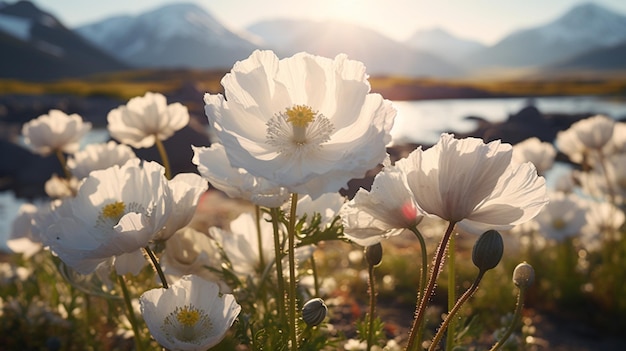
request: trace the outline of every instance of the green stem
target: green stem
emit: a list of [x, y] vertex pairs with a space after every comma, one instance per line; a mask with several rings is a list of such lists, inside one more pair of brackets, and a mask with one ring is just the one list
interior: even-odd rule
[[167, 289], [169, 287], [166, 278], [158, 261], [158, 260], [152, 251], [149, 247], [150, 246], [145, 246], [144, 249], [149, 257], [151, 261], [153, 267], [162, 282], [163, 288]]
[[295, 227], [297, 219], [296, 214], [298, 195], [297, 193], [292, 193], [291, 200], [291, 206], [288, 231], [288, 248], [289, 270], [289, 278], [290, 276], [289, 285], [289, 322], [291, 325], [290, 329], [291, 347], [292, 350], [299, 350], [297, 332], [296, 305], [296, 292], [295, 251]]
[[255, 204], [255, 211], [256, 227], [258, 243], [258, 247], [260, 266], [260, 271], [262, 272], [265, 268], [265, 262], [263, 252], [262, 238], [260, 220], [261, 222], [261, 211], [259, 206]]
[[55, 154], [60, 163], [64, 173], [65, 178], [69, 181], [72, 177], [72, 176], [67, 166], [66, 158], [61, 150], [56, 150]]
[[[448, 300], [447, 298], [448, 306], [448, 311], [450, 311], [454, 308], [456, 301], [456, 285], [455, 262], [455, 237], [453, 234], [450, 238], [447, 253], [448, 251]], [[446, 341], [446, 351], [451, 351], [454, 345], [454, 336], [456, 328], [456, 319], [452, 318], [451, 319], [449, 314], [445, 319], [449, 320], [449, 324]]]
[[367, 346], [366, 350], [370, 351], [373, 344], [373, 337], [374, 335], [373, 330], [374, 322], [374, 318], [376, 303], [376, 291], [375, 287], [374, 266], [368, 263], [368, 271], [369, 281], [368, 279], [369, 287], [369, 293], [370, 297], [369, 306], [367, 337]]
[[420, 326], [423, 321], [425, 316], [425, 312], [428, 301], [434, 290], [435, 284], [439, 274], [445, 251], [447, 245], [453, 230], [456, 222], [450, 222], [448, 227], [437, 249], [427, 286], [422, 295], [415, 312], [415, 316], [410, 332], [407, 346], [407, 350], [415, 350], [420, 345], [415, 345], [416, 338], [420, 332]]
[[313, 252], [310, 258], [312, 270], [314, 285], [314, 292], [316, 297], [320, 297], [320, 289], [318, 275], [316, 261], [314, 257], [314, 252]]
[[460, 309], [465, 302], [474, 294], [481, 280], [484, 275], [485, 271], [479, 271], [478, 275], [474, 281], [471, 287], [462, 295], [449, 312], [433, 339], [428, 351], [434, 351], [439, 343], [450, 323], [454, 318], [456, 314]]
[[526, 289], [520, 287], [518, 296], [516, 309], [511, 323], [506, 331], [502, 337], [498, 341], [489, 351], [496, 351], [500, 349], [508, 339], [515, 329], [521, 317], [521, 313], [524, 305], [524, 300]]
[[157, 135], [154, 135], [155, 140], [155, 144], [157, 148], [165, 169], [165, 175], [168, 180], [171, 179], [171, 168], [168, 156], [165, 148], [163, 142], [159, 139]]
[[[423, 236], [416, 227], [411, 227], [413, 228], [409, 228], [415, 235], [419, 241], [421, 253], [421, 258], [420, 283], [418, 291], [417, 301], [416, 306], [419, 305], [422, 298], [422, 292], [426, 285], [427, 275], [427, 259], [428, 261], [426, 244]], [[423, 333], [425, 326], [424, 319], [418, 327], [418, 334], [415, 341], [415, 345], [421, 345], [422, 341]]]
[[143, 351], [143, 346], [140, 340], [140, 335], [139, 330], [138, 321], [135, 315], [131, 300], [130, 295], [123, 276], [118, 275], [118, 280], [120, 284], [122, 291], [128, 315], [128, 318], [131, 324], [134, 333], [134, 337], [135, 345], [137, 351]]
[[274, 237], [275, 259], [275, 263], [277, 275], [278, 294], [277, 295], [277, 310], [279, 318], [283, 323], [283, 325], [286, 325], [285, 314], [285, 286], [283, 274], [282, 261], [282, 257], [283, 255], [281, 241], [279, 227], [278, 227], [280, 216], [280, 210], [277, 208], [271, 208], [271, 214], [273, 227]]

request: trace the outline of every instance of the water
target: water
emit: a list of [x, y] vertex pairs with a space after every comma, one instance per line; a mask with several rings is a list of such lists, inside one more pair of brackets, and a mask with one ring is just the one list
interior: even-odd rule
[[[406, 142], [427, 143], [436, 143], [441, 133], [445, 131], [455, 131], [460, 133], [469, 132], [474, 129], [476, 122], [464, 119], [469, 116], [480, 117], [491, 122], [498, 122], [506, 120], [510, 114], [514, 114], [528, 104], [528, 98], [495, 98], [491, 99], [461, 99], [418, 101], [394, 101], [398, 113], [391, 133], [395, 144]], [[602, 98], [598, 97], [548, 97], [532, 99], [534, 104], [542, 113], [557, 113], [574, 114], [585, 113], [604, 114], [617, 119], [626, 118], [626, 100]]]

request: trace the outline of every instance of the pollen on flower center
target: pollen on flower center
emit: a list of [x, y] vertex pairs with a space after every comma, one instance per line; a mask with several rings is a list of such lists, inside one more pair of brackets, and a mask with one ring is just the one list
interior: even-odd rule
[[167, 338], [172, 341], [176, 340], [199, 344], [212, 332], [213, 325], [209, 317], [205, 311], [192, 305], [185, 305], [182, 307], [177, 307], [165, 317], [161, 328]]
[[314, 111], [311, 107], [304, 105], [294, 105], [293, 107], [285, 109], [284, 112], [278, 113], [267, 122], [267, 143], [275, 147], [277, 152], [281, 153], [287, 156], [301, 155], [313, 150], [321, 148], [322, 144], [330, 140], [334, 127], [330, 120], [323, 115]]
[[103, 217], [109, 219], [117, 219], [121, 218], [126, 208], [125, 202], [118, 201], [107, 205], [103, 207], [101, 212], [102, 216]]
[[565, 221], [562, 219], [558, 218], [553, 220], [552, 225], [555, 229], [563, 229], [566, 225]]
[[188, 306], [184, 306], [177, 314], [176, 317], [179, 322], [183, 325], [187, 326], [191, 326], [195, 325], [198, 321], [200, 317], [200, 313], [197, 310], [191, 309], [190, 310]]
[[287, 108], [285, 113], [287, 116], [287, 122], [291, 123], [297, 127], [307, 127], [309, 123], [313, 121], [316, 115], [316, 113], [309, 107], [305, 105], [296, 105], [291, 108]]

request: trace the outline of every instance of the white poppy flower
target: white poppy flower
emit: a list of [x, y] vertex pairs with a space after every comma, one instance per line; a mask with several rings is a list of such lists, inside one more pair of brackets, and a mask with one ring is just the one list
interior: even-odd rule
[[168, 182], [172, 195], [173, 205], [173, 209], [162, 231], [159, 232], [155, 238], [157, 240], [167, 240], [178, 230], [190, 223], [195, 212], [199, 198], [208, 189], [208, 185], [205, 179], [198, 175], [193, 173], [180, 173]]
[[79, 150], [81, 138], [91, 129], [91, 123], [83, 121], [82, 117], [77, 114], [68, 115], [59, 110], [50, 110], [47, 115], [42, 115], [37, 118], [30, 121], [23, 125], [22, 130], [25, 144], [35, 153], [46, 156], [55, 152], [60, 151], [67, 153], [73, 153]]
[[47, 196], [53, 199], [60, 199], [68, 197], [72, 197], [75, 195], [79, 185], [79, 180], [75, 177], [71, 177], [70, 179], [62, 178], [55, 174], [53, 174], [49, 180], [44, 184], [44, 189]]
[[350, 179], [362, 177], [385, 158], [385, 147], [391, 140], [390, 132], [396, 112], [390, 101], [384, 99], [378, 94], [369, 93], [370, 87], [362, 62], [350, 60], [344, 54], [332, 59], [302, 53], [280, 60], [272, 51], [256, 51], [247, 59], [236, 63], [231, 71], [222, 80], [226, 96], [206, 94], [204, 98], [206, 114], [233, 167], [246, 169], [250, 173], [286, 188], [292, 193], [307, 194], [314, 199], [327, 192], [334, 192], [345, 186]]
[[407, 160], [403, 160], [397, 167], [387, 163], [383, 169], [375, 177], [370, 191], [359, 189], [354, 198], [343, 206], [340, 212], [344, 226], [344, 235], [351, 240], [362, 246], [371, 246], [390, 236], [398, 235], [408, 228], [413, 228], [422, 221], [423, 215], [417, 204], [413, 194], [408, 186], [404, 165]]
[[160, 259], [161, 265], [165, 274], [169, 276], [174, 276], [178, 278], [185, 275], [192, 274], [200, 276], [206, 280], [217, 281], [220, 277], [209, 268], [219, 268], [222, 262], [217, 245], [213, 239], [206, 234], [189, 227], [186, 227], [176, 232], [166, 243], [164, 251]]
[[626, 217], [623, 211], [616, 206], [608, 202], [596, 202], [594, 201], [589, 203], [589, 207], [585, 217], [586, 221], [585, 225], [581, 229], [581, 241], [586, 250], [599, 250], [607, 240], [618, 240], [621, 235], [619, 228], [624, 224]]
[[462, 229], [475, 234], [480, 234], [489, 229], [505, 230], [534, 218], [548, 200], [544, 178], [537, 175], [536, 169], [531, 163], [517, 164], [511, 162], [512, 154], [512, 146], [495, 141], [486, 144], [480, 139], [474, 138], [456, 139], [450, 134], [443, 134], [435, 146], [425, 151], [418, 149], [409, 154], [407, 166], [412, 167], [407, 177], [409, 187], [414, 195], [419, 208], [425, 212], [457, 224]]
[[595, 167], [589, 172], [577, 172], [577, 177], [586, 193], [592, 196], [603, 198], [611, 202], [615, 202], [618, 204], [626, 203], [626, 154], [617, 154], [606, 158], [603, 167]]
[[157, 137], [160, 140], [165, 140], [172, 136], [175, 132], [181, 129], [187, 125], [189, 121], [189, 116], [188, 109], [180, 103], [173, 103], [168, 105], [164, 95], [157, 93], [147, 92], [144, 96], [131, 98], [128, 103], [110, 111], [107, 116], [108, 124], [108, 128], [110, 135], [121, 143], [130, 145], [135, 148], [147, 148], [154, 145]]
[[558, 132], [556, 139], [556, 144], [559, 149], [569, 157], [572, 162], [579, 163], [587, 162], [587, 164], [593, 164], [595, 160], [586, 159], [591, 156], [596, 157], [590, 152], [595, 151], [601, 151], [609, 141], [613, 135], [615, 121], [609, 117], [602, 115], [597, 115], [579, 121], [574, 123], [567, 130]]
[[586, 222], [587, 204], [577, 196], [573, 194], [553, 193], [550, 196], [550, 201], [535, 219], [539, 226], [539, 232], [544, 236], [549, 239], [557, 241], [562, 241], [569, 237], [577, 236]]
[[543, 142], [535, 137], [531, 137], [513, 146], [513, 162], [520, 163], [530, 162], [534, 164], [539, 175], [542, 175], [553, 166], [556, 154], [556, 150], [552, 144], [547, 142]]
[[89, 144], [82, 150], [69, 157], [67, 161], [67, 167], [75, 178], [82, 179], [89, 175], [90, 171], [105, 169], [115, 165], [123, 165], [129, 160], [137, 156], [129, 146], [123, 144], [119, 144], [113, 141], [107, 143]]
[[148, 244], [155, 234], [162, 230], [171, 214], [174, 203], [168, 182], [164, 175], [164, 168], [156, 162], [141, 162], [137, 159], [132, 159], [122, 166], [116, 166], [103, 170], [94, 171], [81, 183], [76, 197], [65, 200], [53, 213], [58, 219], [52, 222], [43, 235], [43, 242], [69, 266], [82, 274], [92, 273], [97, 265], [113, 257], [115, 258], [115, 267], [118, 274], [132, 273], [137, 274], [146, 262], [140, 250]]
[[[256, 221], [254, 217], [251, 213], [244, 212], [231, 222], [229, 231], [215, 227], [209, 228], [209, 233], [218, 243], [223, 249], [232, 265], [234, 272], [241, 276], [252, 276], [265, 267], [261, 267], [261, 257], [259, 251], [259, 240], [257, 232]], [[264, 264], [267, 265], [275, 260], [274, 237], [273, 225], [267, 220], [269, 217], [261, 218], [260, 224], [261, 234], [261, 247]], [[303, 261], [309, 258], [313, 253], [313, 248], [310, 246], [296, 248], [295, 254], [298, 261]], [[286, 228], [281, 225], [279, 229], [285, 232]], [[285, 263], [284, 268], [288, 267]]]
[[328, 225], [335, 219], [346, 200], [342, 195], [337, 192], [327, 193], [314, 200], [308, 195], [301, 196], [298, 200], [296, 210], [297, 217], [303, 217], [306, 213], [309, 221], [315, 213], [319, 213], [321, 217], [320, 227], [324, 228]]
[[231, 166], [225, 152], [224, 148], [221, 144], [215, 143], [208, 147], [200, 147], [192, 146], [194, 154], [191, 162], [196, 165], [200, 174], [210, 182], [212, 186], [222, 191], [232, 198], [238, 198], [247, 200], [257, 205], [272, 208], [279, 207], [287, 201], [290, 195], [287, 189], [275, 185], [263, 178], [254, 176], [241, 168], [235, 168]]
[[166, 349], [174, 351], [180, 350], [189, 351], [204, 351], [220, 342], [230, 328], [241, 311], [241, 307], [232, 294], [221, 294], [218, 285], [194, 275], [186, 275], [167, 289], [161, 288], [150, 290], [142, 294], [139, 300], [143, 317], [154, 339]]
[[[252, 214], [246, 212], [241, 214], [234, 220], [230, 224], [230, 230], [226, 230], [215, 227], [209, 228], [209, 233], [223, 249], [232, 265], [234, 271], [241, 276], [249, 276], [254, 275], [259, 269], [263, 269], [266, 267], [260, 267], [261, 259], [259, 252], [259, 241], [257, 233], [256, 220]], [[265, 264], [273, 262], [275, 257], [273, 224], [262, 218], [260, 222], [262, 255]]]

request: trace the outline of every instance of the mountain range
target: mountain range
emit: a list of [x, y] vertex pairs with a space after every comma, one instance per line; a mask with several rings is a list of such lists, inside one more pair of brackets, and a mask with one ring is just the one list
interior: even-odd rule
[[342, 53], [365, 63], [370, 75], [461, 77], [494, 68], [531, 68], [541, 72], [582, 68], [593, 71], [626, 69], [626, 16], [595, 4], [577, 5], [553, 21], [536, 27], [515, 31], [492, 46], [455, 36], [440, 28], [418, 31], [404, 42], [394, 40], [366, 27], [337, 21], [315, 21], [280, 19], [260, 22], [243, 29], [229, 29], [207, 11], [193, 3], [176, 3], [160, 7], [135, 16], [117, 16], [72, 29], [67, 28], [51, 14], [40, 10], [31, 2], [24, 0], [11, 4], [0, 1], [0, 52], [7, 53], [0, 57], [0, 78], [51, 79], [125, 69], [150, 67], [173, 68], [229, 69], [233, 63], [246, 57], [255, 49], [273, 49], [281, 58], [302, 51], [329, 57]]
[[52, 15], [39, 9], [29, 1], [21, 1], [13, 4], [0, 3], [0, 50], [2, 54], [0, 58], [0, 77], [31, 80], [43, 80], [73, 77], [102, 72], [126, 69], [127, 65], [107, 54], [73, 31], [67, 28]]

